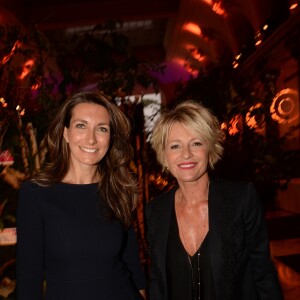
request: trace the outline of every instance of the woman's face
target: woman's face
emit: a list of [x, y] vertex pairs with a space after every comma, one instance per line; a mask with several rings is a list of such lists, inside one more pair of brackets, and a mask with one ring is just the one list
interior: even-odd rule
[[69, 127], [64, 129], [64, 138], [69, 145], [71, 164], [76, 167], [91, 166], [96, 166], [106, 154], [109, 148], [110, 138], [110, 117], [106, 108], [98, 104], [86, 103], [82, 103], [75, 106], [73, 109]]
[[176, 122], [172, 127], [166, 141], [165, 149], [164, 154], [164, 163], [171, 173], [177, 180], [180, 183], [194, 182], [202, 178], [203, 175], [207, 174], [208, 158], [208, 148], [202, 139], [196, 136], [179, 122]]

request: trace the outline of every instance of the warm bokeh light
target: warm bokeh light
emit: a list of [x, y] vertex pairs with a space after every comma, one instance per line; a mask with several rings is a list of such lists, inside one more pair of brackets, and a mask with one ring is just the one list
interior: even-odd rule
[[213, 2], [212, 0], [201, 0], [206, 3], [210, 6], [212, 6]]
[[227, 123], [223, 122], [221, 125], [221, 129], [225, 131], [226, 129], [227, 131], [228, 125], [227, 127]]
[[233, 68], [236, 69], [239, 65], [240, 64], [236, 61], [234, 61], [233, 64]]
[[261, 44], [262, 42], [262, 35], [260, 31], [259, 30], [255, 36], [255, 42], [256, 40], [255, 45], [256, 46], [257, 46]]
[[292, 10], [294, 10], [298, 5], [298, 3], [295, 3], [291, 5], [289, 9]]
[[230, 126], [228, 130], [228, 132], [230, 135], [234, 135], [241, 131], [243, 122], [242, 120], [242, 116], [243, 115], [239, 114], [235, 116], [230, 120]]
[[262, 40], [257, 40], [255, 44], [257, 46], [261, 44], [262, 42]]
[[256, 130], [254, 131], [261, 134], [265, 134], [265, 117], [264, 115], [259, 113], [255, 113], [255, 110], [257, 110], [262, 107], [262, 103], [257, 103], [257, 104], [252, 106], [247, 113], [245, 118], [247, 126], [250, 128]]
[[16, 110], [20, 116], [24, 116], [25, 114], [25, 109], [23, 108], [19, 105], [17, 105], [16, 108]]
[[2, 105], [2, 107], [7, 107], [7, 105], [8, 105], [3, 97], [0, 98], [0, 102]]
[[163, 178], [161, 174], [151, 174], [149, 178], [149, 183], [153, 183], [154, 184], [160, 189], [161, 189], [165, 188], [168, 184], [169, 182], [164, 178]]
[[185, 23], [183, 26], [183, 30], [187, 31], [194, 34], [198, 36], [201, 36], [201, 29], [198, 24], [190, 22], [189, 23]]
[[33, 91], [38, 90], [41, 86], [41, 82], [38, 82], [36, 83], [31, 86], [31, 90]]
[[186, 71], [195, 78], [198, 76], [199, 72], [199, 70], [193, 68], [189, 65], [187, 65], [189, 64], [185, 65]]
[[234, 59], [239, 60], [242, 55], [242, 53], [240, 53], [234, 57], [236, 58]]
[[201, 0], [204, 2], [209, 5], [216, 14], [220, 15], [225, 17], [227, 14], [223, 7], [222, 1], [221, 0], [217, 1], [209, 0]]
[[263, 30], [267, 30], [268, 28], [268, 24], [266, 24], [263, 26]]
[[14, 54], [17, 49], [18, 45], [19, 45], [19, 41], [16, 41], [11, 50], [10, 53], [4, 56], [1, 61], [1, 64], [3, 64], [7, 63]]
[[299, 116], [299, 112], [296, 108], [295, 105], [298, 100], [298, 93], [296, 90], [288, 88], [289, 89], [284, 89], [279, 92], [273, 99], [270, 109], [271, 117], [276, 121], [279, 123], [289, 123], [298, 118]]
[[192, 49], [190, 49], [191, 54], [193, 57], [195, 59], [200, 62], [204, 60], [205, 56], [204, 58], [204, 55], [201, 54], [198, 49], [194, 48]]
[[227, 16], [226, 11], [223, 9], [222, 4], [221, 2], [215, 2], [212, 6], [212, 10], [217, 14], [222, 16], [225, 17]]
[[32, 59], [30, 59], [26, 61], [21, 68], [21, 74], [17, 77], [22, 80], [30, 73], [30, 72], [32, 68], [35, 63], [36, 62]]

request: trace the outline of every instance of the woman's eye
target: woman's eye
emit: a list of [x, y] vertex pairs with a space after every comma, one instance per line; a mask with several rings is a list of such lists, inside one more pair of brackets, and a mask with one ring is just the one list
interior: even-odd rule
[[81, 123], [77, 124], [74, 126], [77, 128], [85, 128], [85, 125]]
[[179, 145], [175, 144], [177, 145], [172, 145], [171, 144], [170, 149], [178, 149], [179, 147]]
[[98, 126], [98, 131], [103, 132], [109, 132], [109, 129], [106, 127], [101, 127], [103, 126], [99, 127]]
[[193, 143], [195, 144], [193, 145], [197, 146], [201, 146], [203, 144], [199, 141]]

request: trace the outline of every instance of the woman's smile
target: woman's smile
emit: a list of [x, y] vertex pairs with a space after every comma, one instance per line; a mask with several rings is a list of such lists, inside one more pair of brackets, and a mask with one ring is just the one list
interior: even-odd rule
[[80, 149], [86, 152], [90, 153], [94, 153], [100, 150], [97, 148], [91, 148], [81, 147], [80, 145]]

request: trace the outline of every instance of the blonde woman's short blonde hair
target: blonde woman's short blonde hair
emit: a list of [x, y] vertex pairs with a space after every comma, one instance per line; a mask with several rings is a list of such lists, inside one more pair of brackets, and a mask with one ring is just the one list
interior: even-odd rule
[[208, 147], [209, 159], [209, 165], [212, 170], [215, 165], [221, 158], [223, 151], [222, 140], [223, 142], [223, 133], [218, 120], [210, 110], [201, 104], [192, 100], [187, 100], [177, 105], [174, 109], [163, 112], [155, 124], [153, 130], [151, 140], [151, 145], [156, 153], [157, 159], [165, 170], [164, 158], [165, 144], [171, 129], [174, 123], [179, 123], [192, 132], [196, 136], [204, 140]]

